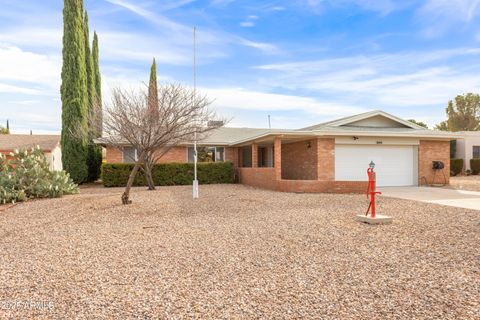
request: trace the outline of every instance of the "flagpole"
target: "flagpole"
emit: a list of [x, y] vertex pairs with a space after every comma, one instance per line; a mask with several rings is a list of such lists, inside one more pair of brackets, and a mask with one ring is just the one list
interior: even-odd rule
[[[195, 123], [194, 142], [194, 169], [193, 192], [193, 199], [195, 199], [199, 198], [199, 188], [197, 176], [197, 163], [198, 159], [197, 148], [197, 136], [196, 119], [194, 119]], [[193, 101], [195, 104], [196, 96], [196, 28], [194, 25], [193, 32], [193, 77], [194, 85], [193, 89], [194, 97], [193, 96], [194, 101]]]

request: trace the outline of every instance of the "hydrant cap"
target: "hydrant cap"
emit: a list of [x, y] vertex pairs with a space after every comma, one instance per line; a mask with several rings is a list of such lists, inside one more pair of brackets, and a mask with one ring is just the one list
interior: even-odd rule
[[369, 165], [369, 166], [372, 170], [373, 168], [374, 170], [375, 164], [372, 160]]

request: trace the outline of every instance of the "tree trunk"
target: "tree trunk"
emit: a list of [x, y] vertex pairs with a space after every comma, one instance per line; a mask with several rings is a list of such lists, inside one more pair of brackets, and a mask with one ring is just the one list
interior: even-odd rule
[[154, 164], [152, 158], [147, 154], [145, 157], [145, 162], [142, 168], [141, 168], [143, 171], [145, 175], [146, 181], [148, 186], [148, 190], [155, 190], [155, 186], [154, 181], [152, 176], [152, 172]]
[[144, 153], [142, 153], [136, 163], [130, 174], [128, 182], [124, 192], [121, 198], [122, 200], [122, 204], [126, 205], [132, 203], [130, 199], [129, 200], [130, 190], [131, 188], [138, 171], [144, 159]]
[[146, 164], [145, 167], [145, 174], [148, 185], [148, 190], [153, 190], [157, 189], [155, 187], [154, 181], [152, 175], [152, 171], [153, 165], [151, 164]]

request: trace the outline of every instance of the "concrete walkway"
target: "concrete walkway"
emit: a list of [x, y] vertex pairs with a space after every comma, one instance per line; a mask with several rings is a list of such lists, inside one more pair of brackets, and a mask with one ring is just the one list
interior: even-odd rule
[[382, 187], [378, 189], [382, 192], [382, 196], [405, 199], [438, 204], [469, 209], [480, 210], [480, 192], [459, 190], [445, 188], [425, 187]]

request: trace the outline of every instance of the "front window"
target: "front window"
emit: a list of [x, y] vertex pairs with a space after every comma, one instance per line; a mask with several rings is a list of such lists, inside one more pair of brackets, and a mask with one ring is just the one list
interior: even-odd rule
[[473, 158], [480, 158], [480, 146], [473, 146]]
[[[224, 147], [208, 146], [200, 146], [202, 147], [197, 147], [197, 149], [198, 159], [197, 157], [198, 162], [221, 162], [225, 161], [224, 156], [225, 152]], [[194, 147], [188, 147], [188, 161], [190, 162], [194, 162]]]
[[123, 150], [123, 162], [126, 163], [135, 163], [137, 160], [137, 151], [135, 148], [131, 147], [124, 147]]

